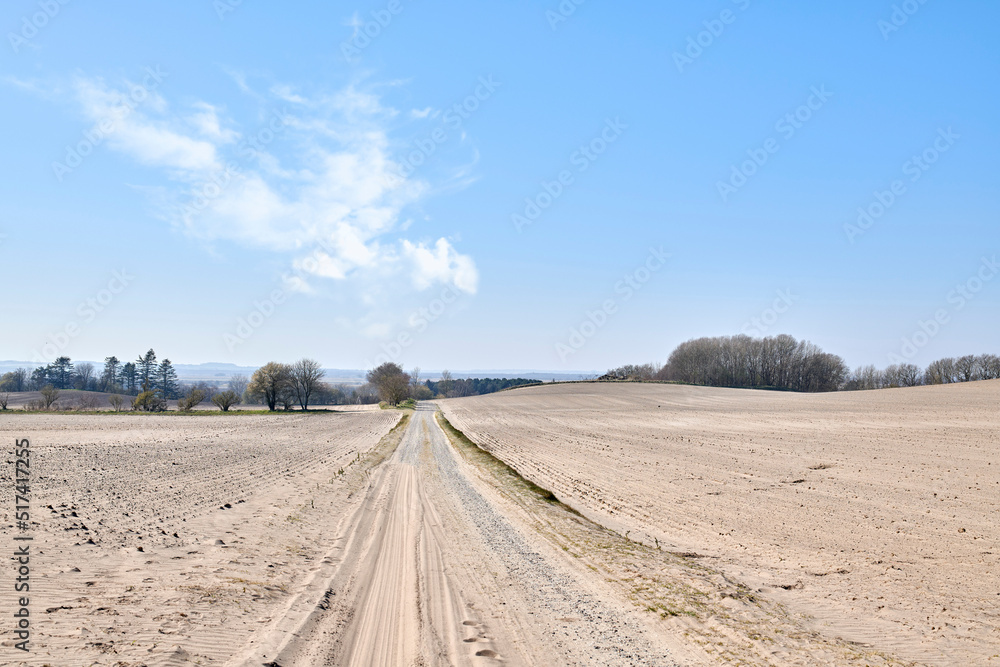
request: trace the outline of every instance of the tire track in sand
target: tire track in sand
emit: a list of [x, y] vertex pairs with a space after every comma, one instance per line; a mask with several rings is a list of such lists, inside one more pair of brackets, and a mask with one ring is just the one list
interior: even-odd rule
[[[518, 529], [499, 508], [479, 492], [434, 419], [434, 405], [420, 405], [414, 414], [399, 446], [384, 464], [375, 468], [353, 514], [342, 523], [341, 534], [331, 539], [344, 545], [331, 558], [338, 561], [315, 610], [284, 639], [285, 645], [268, 664], [283, 667], [426, 665], [554, 664], [673, 665], [667, 651], [617, 604], [607, 600], [565, 568], [544, 558], [531, 543], [531, 532]], [[567, 615], [579, 619], [570, 633], [559, 620]]]

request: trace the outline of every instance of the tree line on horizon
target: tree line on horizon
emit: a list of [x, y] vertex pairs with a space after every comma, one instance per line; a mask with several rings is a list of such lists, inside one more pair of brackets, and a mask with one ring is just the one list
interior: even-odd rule
[[822, 351], [817, 345], [782, 334], [774, 337], [756, 338], [745, 335], [700, 338], [687, 341], [675, 348], [664, 365], [652, 363], [622, 366], [608, 371], [599, 381], [657, 381], [721, 387], [771, 389], [808, 392], [851, 391], [1000, 379], [1000, 357], [992, 354], [970, 355], [933, 361], [925, 370], [911, 363], [893, 364], [883, 370], [868, 364], [851, 371], [841, 357]]
[[[128, 403], [133, 410], [152, 412], [167, 410], [168, 401], [176, 401], [179, 410], [190, 411], [206, 400], [225, 412], [237, 405], [264, 405], [270, 410], [299, 408], [307, 411], [310, 405], [340, 405], [385, 403], [396, 406], [410, 399], [416, 400], [477, 395], [539, 382], [527, 379], [487, 378], [454, 379], [446, 369], [439, 380], [421, 382], [419, 366], [407, 374], [399, 364], [387, 363], [368, 372], [366, 384], [359, 386], [329, 384], [323, 381], [324, 373], [318, 361], [305, 359], [289, 364], [272, 361], [257, 369], [250, 377], [240, 374], [233, 375], [224, 386], [203, 382], [184, 384], [178, 381], [177, 374], [169, 358], [158, 362], [155, 350], [151, 349], [134, 362], [123, 363], [115, 356], [107, 357], [99, 374], [91, 363], [74, 364], [69, 357], [59, 357], [52, 363], [32, 369], [20, 368], [0, 376], [0, 409], [6, 409], [10, 393], [40, 392], [40, 398], [28, 404], [27, 409], [38, 410], [59, 409], [60, 392], [68, 390], [108, 393], [110, 405], [118, 412]], [[94, 409], [100, 403], [93, 396], [84, 396], [77, 399], [79, 408]]]
[[366, 381], [377, 389], [381, 400], [390, 405], [398, 405], [409, 400], [429, 400], [435, 398], [447, 398], [473, 396], [492, 393], [519, 386], [542, 384], [538, 381], [522, 378], [475, 378], [455, 379], [447, 369], [443, 371], [439, 380], [420, 382], [420, 368], [416, 367], [408, 374], [401, 365], [391, 362], [386, 362], [366, 374]]

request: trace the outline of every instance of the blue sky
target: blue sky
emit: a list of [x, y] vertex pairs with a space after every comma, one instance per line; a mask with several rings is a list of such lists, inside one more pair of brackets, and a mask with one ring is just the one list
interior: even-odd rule
[[855, 365], [998, 351], [1000, 279], [991, 261], [1000, 250], [997, 98], [1000, 48], [994, 34], [1000, 8], [989, 2], [708, 2], [704, 3], [556, 2], [452, 3], [398, 0], [359, 3], [202, 1], [143, 3], [5, 2], [0, 87], [5, 154], [0, 166], [0, 258], [6, 278], [0, 358], [43, 360], [56, 352], [80, 359], [131, 358], [150, 347], [178, 362], [229, 361], [246, 365], [311, 355], [330, 367], [362, 368], [385, 358], [426, 368], [587, 370], [665, 358], [677, 343], [701, 335], [789, 333], [812, 341]]

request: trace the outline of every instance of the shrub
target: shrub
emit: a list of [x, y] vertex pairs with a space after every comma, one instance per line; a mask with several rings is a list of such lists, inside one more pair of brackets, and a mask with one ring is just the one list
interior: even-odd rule
[[232, 406], [238, 404], [240, 401], [240, 397], [234, 390], [227, 390], [214, 395], [211, 400], [222, 411], [229, 411]]
[[85, 394], [79, 399], [78, 408], [80, 410], [95, 410], [100, 404], [100, 400], [98, 396], [91, 394]]
[[132, 406], [133, 410], [139, 410], [147, 412], [158, 412], [166, 410], [166, 401], [160, 397], [158, 393], [154, 391], [144, 391], [134, 398]]
[[194, 389], [185, 397], [178, 400], [178, 409], [184, 412], [188, 412], [194, 409], [198, 405], [204, 401], [205, 397], [205, 392], [200, 389]]
[[108, 398], [109, 405], [113, 408], [115, 412], [121, 412], [123, 406], [125, 401], [124, 397], [116, 394], [112, 395]]

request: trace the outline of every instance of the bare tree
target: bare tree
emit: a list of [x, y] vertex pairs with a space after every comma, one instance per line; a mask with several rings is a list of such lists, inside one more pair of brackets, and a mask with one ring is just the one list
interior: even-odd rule
[[293, 364], [290, 370], [290, 378], [295, 397], [303, 410], [307, 410], [311, 398], [320, 386], [324, 373], [318, 361], [304, 358]]
[[947, 384], [959, 381], [955, 365], [955, 359], [951, 358], [944, 358], [933, 362], [929, 364], [925, 372], [925, 380], [926, 384]]
[[[682, 343], [671, 354], [666, 366], [655, 375], [655, 379], [714, 386], [785, 389], [799, 391], [836, 391], [848, 380], [848, 370], [841, 357], [825, 353], [813, 344], [786, 335], [757, 339], [744, 335], [729, 337], [703, 338]], [[864, 383], [875, 385], [882, 382], [873, 366], [870, 375], [865, 368], [862, 373]]]
[[98, 408], [100, 404], [100, 396], [93, 394], [84, 394], [80, 396], [77, 406], [79, 410], [94, 410]]
[[76, 377], [76, 388], [85, 391], [90, 389], [95, 377], [95, 369], [92, 363], [81, 363], [76, 365], [75, 371]]
[[51, 408], [53, 404], [57, 401], [61, 393], [51, 385], [47, 385], [41, 390], [42, 404], [43, 409], [47, 410]]
[[976, 357], [972, 355], [965, 355], [955, 360], [955, 369], [957, 376], [958, 382], [969, 382], [978, 379], [978, 362]]
[[987, 380], [994, 379], [1000, 379], [1000, 356], [992, 354], [986, 354], [979, 357], [980, 370], [982, 378]]
[[249, 380], [246, 375], [240, 374], [235, 374], [229, 379], [227, 388], [235, 393], [239, 399], [237, 403], [243, 400], [243, 398], [246, 393], [249, 384]]
[[109, 396], [108, 401], [110, 405], [116, 413], [121, 411], [125, 401], [124, 397], [115, 393], [114, 395]]
[[288, 388], [290, 381], [290, 369], [288, 365], [275, 362], [270, 362], [253, 373], [247, 389], [248, 394], [262, 398], [270, 411], [274, 411], [278, 402], [282, 397], [282, 393]]
[[0, 411], [6, 411], [8, 408], [8, 404], [10, 396], [8, 392], [0, 393]]
[[445, 369], [441, 374], [441, 378], [438, 384], [439, 392], [441, 396], [447, 398], [451, 393], [454, 385], [452, 376], [449, 370]]
[[229, 411], [232, 406], [238, 404], [240, 401], [240, 397], [234, 390], [230, 389], [216, 394], [212, 397], [212, 401], [220, 410], [225, 412]]
[[191, 411], [198, 405], [204, 401], [205, 397], [205, 392], [198, 388], [194, 388], [184, 397], [178, 400], [178, 410], [185, 412]]

